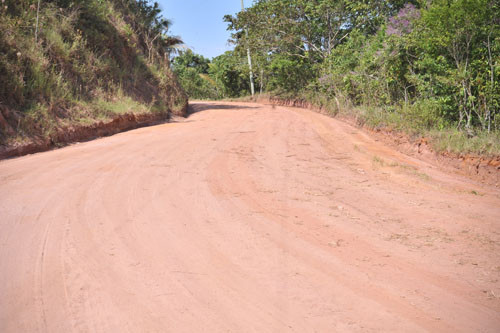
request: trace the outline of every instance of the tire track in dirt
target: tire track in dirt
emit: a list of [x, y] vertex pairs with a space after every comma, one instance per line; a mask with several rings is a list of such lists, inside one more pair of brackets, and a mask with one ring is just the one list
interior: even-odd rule
[[121, 331], [297, 331], [476, 331], [495, 332], [500, 325], [500, 250], [500, 194], [497, 190], [439, 170], [434, 166], [396, 152], [347, 124], [305, 110], [240, 103], [200, 102], [193, 105], [194, 114], [185, 120], [141, 129], [53, 151], [0, 162], [0, 331], [100, 332]]
[[[240, 177], [236, 179], [225, 177], [219, 177], [222, 179], [214, 179], [214, 192], [231, 197], [230, 191], [239, 190], [246, 193], [238, 198], [244, 201], [246, 206], [251, 210], [257, 211], [270, 223], [281, 225], [284, 229], [280, 228], [272, 236], [278, 247], [283, 248], [293, 256], [300, 259], [321, 273], [340, 282], [358, 295], [370, 295], [373, 300], [384, 300], [384, 305], [401, 314], [412, 312], [406, 305], [386, 292], [382, 289], [378, 290], [373, 288], [369, 289], [360, 288], [363, 284], [367, 285], [368, 281], [351, 282], [344, 276], [332, 270], [325, 271], [324, 267], [329, 267], [332, 263], [327, 264], [318, 258], [305, 255], [298, 248], [294, 248], [293, 243], [286, 237], [282, 236], [288, 232], [282, 230], [286, 229], [313, 245], [319, 240], [312, 235], [304, 235], [293, 225], [287, 225], [288, 219], [294, 216], [304, 220], [313, 221], [313, 217], [302, 211], [296, 210], [290, 207], [280, 207], [279, 203], [273, 199], [273, 194], [263, 193], [255, 186], [255, 179], [247, 179], [252, 172], [247, 160], [255, 160], [254, 154], [247, 154], [242, 154], [223, 156], [214, 162], [210, 169], [217, 170], [217, 175], [227, 175], [231, 169], [227, 166], [231, 162], [235, 162], [234, 170], [238, 168]], [[358, 242], [358, 253], [365, 252], [375, 252], [368, 244], [362, 245]], [[432, 319], [426, 323], [426, 329], [434, 329], [446, 327], [445, 325], [437, 325]], [[239, 145], [248, 146], [252, 143], [244, 141], [243, 135], [235, 141]], [[352, 242], [354, 237], [343, 232], [342, 239], [347, 239]], [[425, 317], [425, 313], [412, 310], [417, 313], [415, 317]], [[287, 212], [289, 215], [276, 214], [275, 211]], [[337, 258], [346, 262], [353, 257], [347, 258]], [[264, 233], [271, 232], [268, 228], [261, 232]], [[269, 202], [273, 202], [271, 207], [264, 204]], [[448, 327], [448, 331], [452, 331], [452, 327]]]

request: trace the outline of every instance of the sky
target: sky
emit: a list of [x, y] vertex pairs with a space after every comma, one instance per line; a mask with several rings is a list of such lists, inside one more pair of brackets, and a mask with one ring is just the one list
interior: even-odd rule
[[[212, 58], [234, 48], [226, 42], [230, 38], [230, 33], [227, 29], [227, 23], [223, 22], [223, 16], [227, 14], [233, 15], [241, 10], [241, 0], [156, 0], [160, 5], [164, 17], [173, 21], [173, 23], [170, 31], [172, 35], [180, 36], [188, 47], [194, 52], [202, 55], [208, 58]], [[245, 0], [245, 6], [251, 6], [251, 0]]]

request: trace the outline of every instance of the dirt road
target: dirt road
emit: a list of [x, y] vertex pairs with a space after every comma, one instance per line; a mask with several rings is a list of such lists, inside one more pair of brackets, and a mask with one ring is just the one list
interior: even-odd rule
[[398, 331], [499, 332], [500, 324], [500, 191], [441, 171], [430, 165], [398, 153], [345, 123], [306, 110], [241, 103], [196, 103], [193, 107], [197, 112], [178, 122], [144, 128], [53, 151], [0, 162], [0, 332], [271, 332]]

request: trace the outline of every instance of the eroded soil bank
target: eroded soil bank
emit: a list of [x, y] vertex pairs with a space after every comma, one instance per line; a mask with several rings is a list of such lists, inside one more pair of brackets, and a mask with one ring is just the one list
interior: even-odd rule
[[[172, 114], [168, 112], [144, 113], [140, 114], [130, 113], [115, 116], [114, 118], [105, 121], [101, 121], [88, 125], [75, 125], [68, 127], [61, 127], [53, 134], [48, 137], [33, 137], [22, 143], [9, 145], [0, 145], [0, 159], [21, 156], [28, 154], [45, 151], [77, 142], [86, 141], [97, 138], [112, 135], [121, 132], [137, 128], [156, 124], [167, 121], [171, 118]], [[182, 116], [187, 116], [187, 105], [177, 111], [175, 115]]]
[[[404, 153], [423, 159], [449, 171], [459, 173], [488, 184], [500, 187], [500, 156], [483, 156], [475, 154], [458, 154], [446, 152], [436, 152], [432, 147], [428, 139], [419, 137], [413, 138], [404, 133], [394, 131], [389, 128], [381, 128], [373, 129], [360, 123], [355, 117], [345, 114], [341, 114], [334, 117], [353, 125], [362, 128], [376, 138]], [[303, 108], [324, 114], [329, 116], [332, 114], [327, 110], [303, 100], [283, 99], [277, 97], [261, 98], [258, 102], [268, 104], [293, 107]]]

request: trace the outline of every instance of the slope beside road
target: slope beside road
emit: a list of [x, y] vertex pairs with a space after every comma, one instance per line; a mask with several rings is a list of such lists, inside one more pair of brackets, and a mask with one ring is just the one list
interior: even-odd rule
[[278, 332], [388, 331], [499, 332], [500, 323], [500, 191], [440, 170], [434, 166], [399, 153], [345, 123], [306, 110], [241, 103], [196, 102], [191, 106], [195, 112], [186, 120], [135, 130], [57, 150], [0, 162], [0, 332], [68, 332], [72, 331], [117, 332], [221, 332], [271, 331]]

